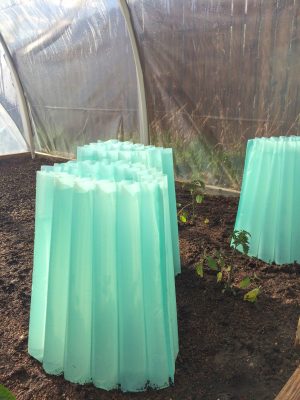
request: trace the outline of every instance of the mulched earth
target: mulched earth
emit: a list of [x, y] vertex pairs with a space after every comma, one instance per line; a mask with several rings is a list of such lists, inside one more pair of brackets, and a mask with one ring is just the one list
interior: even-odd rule
[[[51, 376], [46, 374], [39, 362], [27, 355], [27, 347], [33, 249], [35, 192], [35, 174], [41, 164], [52, 164], [49, 160], [33, 160], [28, 159], [0, 160], [0, 382], [9, 388], [19, 400], [47, 399], [92, 400], [97, 399], [124, 400], [129, 399], [156, 400], [270, 400], [274, 398], [299, 364], [300, 353], [293, 345], [297, 323], [300, 313], [300, 265], [282, 266], [268, 265], [240, 254], [232, 256], [229, 239], [233, 229], [238, 199], [218, 196], [207, 196], [202, 204], [197, 206], [196, 223], [180, 226], [180, 242], [182, 262], [182, 273], [176, 279], [180, 351], [176, 365], [175, 385], [163, 390], [131, 394], [124, 394], [118, 391], [106, 392], [89, 385], [77, 385], [65, 381], [62, 376]], [[215, 274], [206, 270], [203, 279], [195, 274], [195, 265], [205, 251], [210, 252], [215, 249], [224, 251], [225, 259], [238, 268], [237, 281], [246, 275], [257, 275], [262, 292], [257, 303], [253, 304], [243, 301], [243, 292], [239, 291], [236, 296], [223, 293], [221, 285], [217, 284]], [[189, 195], [177, 185], [177, 195], [179, 203], [186, 204], [189, 200]]]

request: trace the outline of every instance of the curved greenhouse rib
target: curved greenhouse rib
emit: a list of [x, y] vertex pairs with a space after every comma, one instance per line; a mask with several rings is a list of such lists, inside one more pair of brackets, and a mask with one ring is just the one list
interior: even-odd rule
[[119, 4], [123, 15], [125, 20], [126, 25], [129, 35], [133, 53], [136, 70], [137, 75], [137, 79], [139, 103], [139, 112], [140, 134], [140, 140], [142, 144], [149, 145], [148, 120], [146, 100], [144, 81], [143, 71], [141, 65], [139, 53], [137, 45], [136, 38], [133, 28], [129, 8], [126, 0], [119, 0]]
[[[23, 127], [25, 135], [24, 139], [31, 152], [32, 157], [34, 159], [35, 153], [32, 128], [30, 120], [29, 111], [28, 105], [20, 79], [14, 64], [12, 57], [4, 39], [0, 31], [0, 43], [2, 46], [6, 57], [6, 61], [11, 73], [12, 78], [15, 88]], [[29, 144], [27, 143], [29, 138]]]

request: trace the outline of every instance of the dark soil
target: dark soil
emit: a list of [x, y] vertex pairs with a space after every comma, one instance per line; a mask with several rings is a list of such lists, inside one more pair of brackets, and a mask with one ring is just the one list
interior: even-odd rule
[[[240, 254], [232, 258], [229, 239], [233, 229], [238, 199], [232, 198], [207, 196], [203, 204], [197, 206], [196, 224], [180, 226], [180, 239], [182, 262], [182, 274], [176, 278], [180, 350], [176, 366], [175, 386], [166, 389], [135, 394], [103, 391], [89, 385], [82, 386], [66, 382], [62, 376], [52, 376], [45, 374], [40, 363], [27, 354], [27, 343], [33, 250], [35, 192], [35, 174], [41, 164], [52, 163], [46, 160], [15, 159], [0, 161], [0, 319], [0, 382], [9, 387], [19, 400], [67, 399], [72, 400], [114, 399], [215, 400], [272, 400], [299, 364], [300, 354], [293, 346], [294, 337], [300, 310], [300, 267], [268, 265]], [[221, 249], [228, 260], [238, 268], [238, 280], [243, 276], [257, 274], [263, 292], [255, 305], [243, 301], [243, 292], [233, 296], [222, 292], [214, 274], [206, 272], [203, 280], [195, 274], [194, 265], [200, 258], [204, 250]], [[178, 200], [184, 205], [189, 199], [188, 194], [178, 187]]]

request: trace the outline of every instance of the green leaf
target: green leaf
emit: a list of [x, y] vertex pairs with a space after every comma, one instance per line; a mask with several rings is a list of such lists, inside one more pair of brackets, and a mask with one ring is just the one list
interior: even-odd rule
[[239, 287], [243, 289], [244, 289], [250, 286], [251, 282], [251, 279], [249, 277], [245, 277], [245, 279], [244, 277], [240, 283], [239, 282]]
[[226, 272], [230, 272], [232, 270], [232, 266], [228, 265], [230, 266], [228, 266], [225, 268], [224, 268]]
[[203, 201], [203, 196], [199, 194], [195, 197], [197, 198], [195, 199], [198, 204], [202, 203]]
[[210, 269], [217, 271], [218, 271], [217, 263], [215, 259], [209, 256], [207, 258], [207, 263]]
[[178, 213], [180, 221], [184, 223], [186, 223], [188, 219], [189, 214], [188, 213], [187, 211], [183, 210]]
[[249, 238], [251, 237], [250, 233], [244, 230], [234, 230], [233, 234], [232, 235], [232, 243], [235, 249], [236, 249], [240, 246], [242, 247], [243, 251], [244, 254], [248, 254], [249, 250]]
[[199, 263], [196, 266], [196, 271], [197, 275], [199, 275], [202, 279], [204, 274], [203, 267], [203, 262]]
[[222, 272], [218, 272], [217, 275], [217, 281], [218, 283], [222, 281], [223, 275], [223, 273]]
[[208, 224], [209, 223], [209, 219], [207, 217], [204, 221], [205, 224]]
[[256, 288], [248, 292], [244, 295], [244, 300], [249, 302], [253, 303], [257, 301], [257, 298], [260, 293], [260, 288]]
[[0, 400], [16, 400], [14, 396], [7, 388], [0, 384]]
[[181, 214], [179, 217], [181, 222], [186, 223], [187, 221], [187, 219], [185, 215]]
[[177, 207], [181, 207], [183, 205], [180, 203], [176, 203]]

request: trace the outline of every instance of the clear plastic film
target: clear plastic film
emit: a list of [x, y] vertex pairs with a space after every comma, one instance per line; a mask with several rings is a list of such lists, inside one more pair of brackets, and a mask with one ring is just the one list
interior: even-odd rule
[[189, 179], [203, 176], [207, 183], [230, 188], [240, 188], [247, 139], [263, 136], [296, 135], [300, 133], [299, 117], [300, 99], [298, 65], [299, 56], [300, 2], [292, 0], [275, 2], [256, 0], [213, 0], [209, 1], [199, 0], [182, 1], [178, 0], [128, 0], [140, 51], [145, 79], [150, 127], [151, 143], [174, 147], [176, 176]]
[[23, 152], [28, 150], [26, 144], [22, 135], [23, 131], [21, 122], [21, 118], [19, 113], [15, 89], [12, 82], [10, 73], [4, 54], [3, 46], [0, 43], [0, 155]]
[[117, 138], [121, 139], [132, 138], [138, 141], [138, 115], [136, 78], [131, 47], [124, 21], [117, 0], [109, 1], [54, 1], [35, 0], [15, 3], [4, 1], [0, 7], [0, 20], [1, 30], [11, 53], [22, 83], [31, 112], [34, 132], [36, 150], [69, 156], [75, 154], [76, 146], [97, 139]]
[[[175, 173], [178, 178], [189, 179], [202, 178], [209, 184], [236, 189], [240, 188], [247, 139], [285, 135], [299, 135], [299, 76], [298, 71], [300, 23], [300, 2], [292, 0], [271, 2], [259, 0], [188, 0], [129, 0], [128, 4], [141, 60], [145, 85], [150, 139], [150, 143], [174, 148]], [[129, 38], [117, 0], [109, 1], [51, 1], [37, 0], [16, 2], [5, 0], [0, 5], [1, 31], [10, 49], [30, 106], [37, 149], [54, 154], [74, 155], [76, 145], [109, 138], [140, 140], [136, 75]]]
[[16, 125], [6, 110], [5, 110], [0, 103], [0, 156], [10, 154], [20, 153], [28, 151], [27, 145], [24, 139]]

